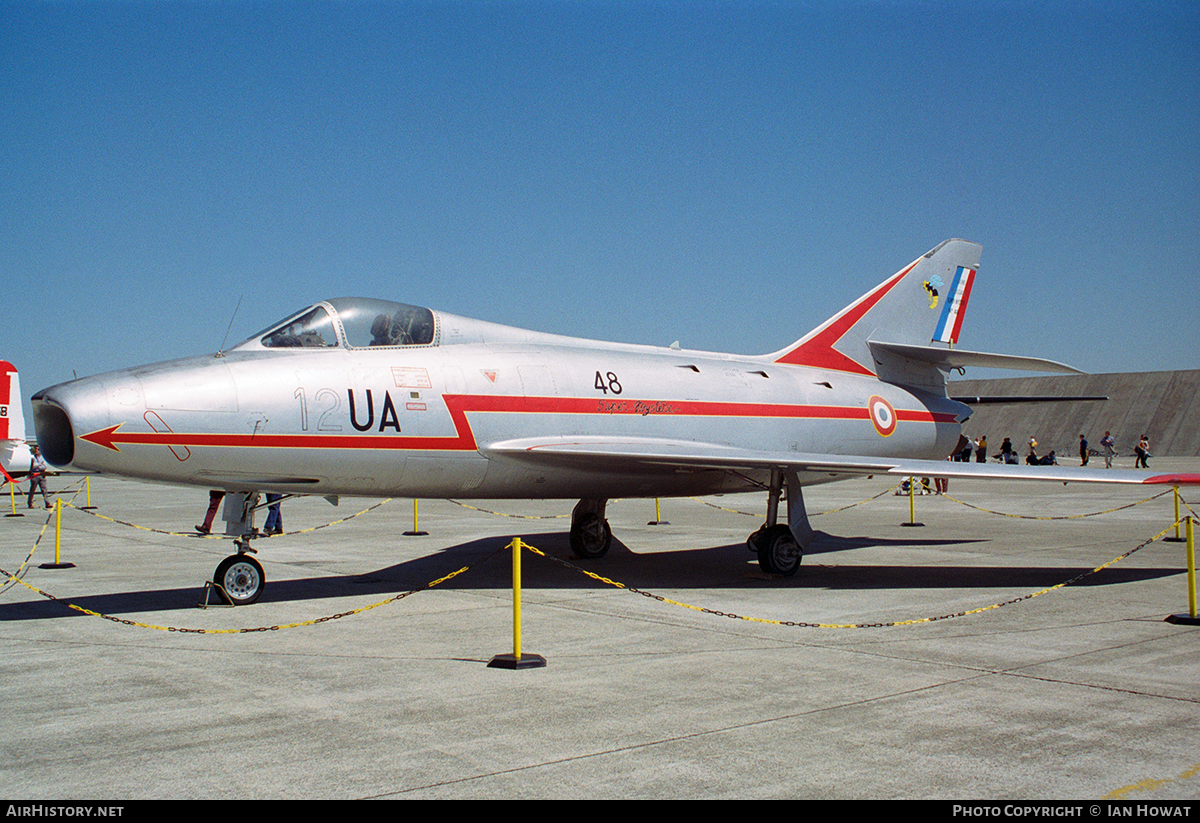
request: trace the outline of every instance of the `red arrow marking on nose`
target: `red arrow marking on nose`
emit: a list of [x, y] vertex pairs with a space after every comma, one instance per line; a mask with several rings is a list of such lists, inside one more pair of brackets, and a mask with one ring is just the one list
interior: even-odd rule
[[[117, 429], [124, 424], [122, 423], [108, 428], [80, 436], [80, 440], [84, 440], [114, 451], [121, 451], [114, 443], [115, 438], [114, 435]], [[125, 437], [122, 437], [122, 442], [128, 442]]]

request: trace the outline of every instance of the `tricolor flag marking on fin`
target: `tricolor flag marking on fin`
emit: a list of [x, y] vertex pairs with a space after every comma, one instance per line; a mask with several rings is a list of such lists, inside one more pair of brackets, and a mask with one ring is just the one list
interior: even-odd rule
[[956, 343], [960, 332], [975, 273], [975, 269], [958, 266], [948, 296], [934, 333], [932, 340], [945, 343]]

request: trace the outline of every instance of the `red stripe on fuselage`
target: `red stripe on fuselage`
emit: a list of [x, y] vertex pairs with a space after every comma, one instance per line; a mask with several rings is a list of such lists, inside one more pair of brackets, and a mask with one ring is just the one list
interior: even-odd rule
[[[122, 424], [81, 436], [83, 440], [115, 450], [118, 444], [212, 447], [470, 451], [479, 448], [467, 415], [473, 413], [604, 415], [787, 419], [870, 420], [866, 406], [844, 406], [618, 399], [541, 397], [497, 395], [444, 395], [443, 399], [455, 429], [455, 435], [435, 436], [410, 436], [390, 434], [348, 435], [309, 434], [220, 434], [165, 432], [118, 432]], [[897, 418], [902, 421], [946, 423], [956, 422], [953, 414], [899, 408]]]

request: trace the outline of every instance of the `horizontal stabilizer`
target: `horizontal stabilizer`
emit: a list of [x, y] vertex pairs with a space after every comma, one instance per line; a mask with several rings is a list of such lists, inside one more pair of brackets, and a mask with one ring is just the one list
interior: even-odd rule
[[914, 361], [928, 364], [947, 370], [968, 366], [1082, 375], [1086, 373], [1069, 365], [1048, 359], [925, 346], [869, 341], [869, 346], [878, 363], [882, 351]]
[[1035, 396], [952, 396], [951, 399], [969, 406], [997, 404], [1046, 403], [1059, 402], [1107, 401], [1109, 396], [1060, 396], [1039, 395]]

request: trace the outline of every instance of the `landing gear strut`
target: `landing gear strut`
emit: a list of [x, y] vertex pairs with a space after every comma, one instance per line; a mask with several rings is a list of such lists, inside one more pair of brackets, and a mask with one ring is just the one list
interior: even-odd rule
[[804, 549], [810, 544], [815, 535], [808, 523], [798, 476], [795, 472], [786, 472], [788, 512], [788, 524], [777, 524], [779, 498], [785, 481], [784, 471], [772, 470], [769, 491], [766, 523], [747, 538], [747, 547], [757, 555], [760, 567], [764, 573], [785, 576], [794, 576], [801, 563]]
[[233, 605], [247, 605], [256, 602], [260, 597], [265, 586], [265, 574], [261, 565], [249, 554], [255, 551], [251, 548], [250, 539], [255, 536], [253, 515], [258, 499], [258, 492], [245, 493], [231, 493], [227, 495], [223, 516], [226, 523], [226, 535], [234, 538], [237, 553], [226, 558], [218, 565], [213, 577], [213, 582], [221, 587]]
[[607, 499], [582, 499], [575, 507], [572, 513], [572, 523], [570, 533], [570, 546], [578, 557], [588, 559], [596, 559], [604, 556], [610, 548], [612, 536], [608, 521], [604, 518]]

